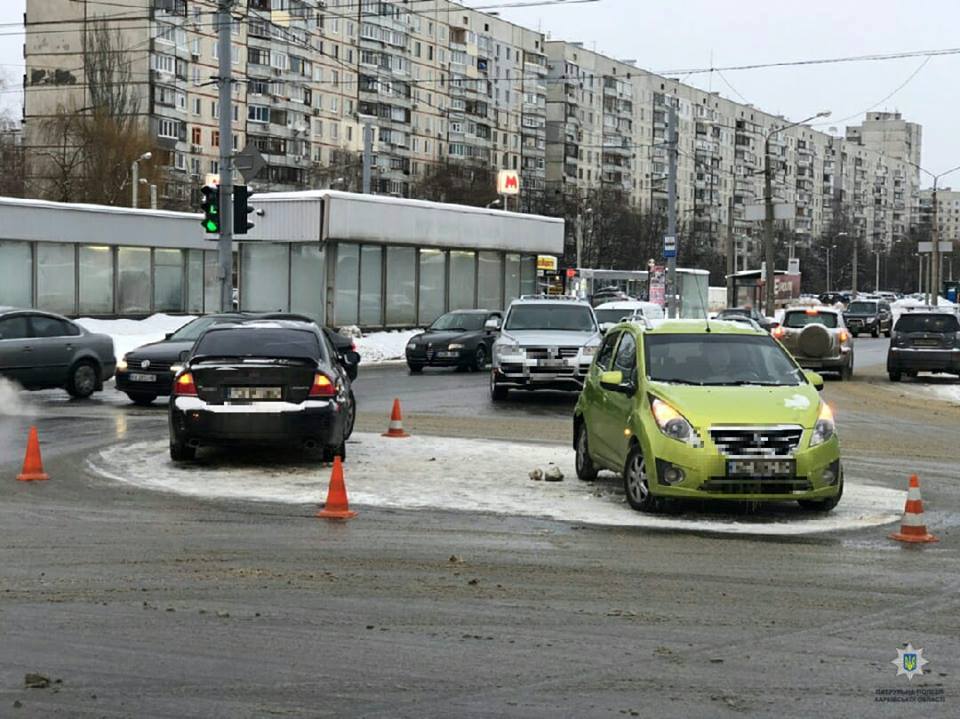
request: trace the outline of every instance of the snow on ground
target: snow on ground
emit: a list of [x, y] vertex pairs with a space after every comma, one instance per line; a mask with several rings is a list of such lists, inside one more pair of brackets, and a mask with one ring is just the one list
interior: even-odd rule
[[[908, 308], [927, 305], [925, 301], [915, 299], [909, 297], [892, 302], [891, 305], [894, 325], [899, 318]], [[939, 295], [937, 305], [942, 308], [951, 308], [955, 309], [959, 306]]]
[[[549, 518], [557, 520], [602, 525], [766, 535], [795, 535], [878, 526], [899, 520], [906, 493], [847, 479], [844, 498], [835, 510], [823, 515], [802, 511], [794, 502], [765, 508], [749, 514], [719, 503], [704, 509], [698, 504], [677, 514], [651, 515], [634, 512], [625, 502], [620, 479], [610, 474], [593, 483], [582, 483], [575, 478], [572, 449], [548, 445], [418, 436], [405, 439], [391, 439], [372, 434], [356, 434], [348, 444], [345, 472], [349, 498], [352, 504], [415, 510], [439, 509]], [[288, 453], [269, 454], [246, 452], [242, 457], [225, 450], [201, 456], [196, 464], [174, 465], [169, 459], [166, 440], [117, 444], [92, 454], [87, 464], [99, 476], [142, 487], [196, 497], [275, 502], [303, 505], [323, 503], [331, 470], [301, 459], [284, 459]], [[567, 477], [561, 482], [532, 481], [528, 474], [538, 467], [546, 470], [553, 462]]]
[[890, 392], [894, 392], [901, 396], [920, 396], [939, 401], [960, 405], [960, 379], [952, 375], [921, 373], [917, 379], [904, 379], [899, 383], [883, 383], [883, 387]]
[[122, 319], [106, 320], [87, 318], [81, 318], [76, 321], [88, 331], [110, 335], [113, 339], [114, 343], [115, 354], [118, 360], [126, 353], [141, 345], [162, 340], [167, 333], [174, 331], [193, 319], [193, 316], [174, 316], [163, 314], [156, 314], [142, 320], [134, 320]]
[[[109, 320], [86, 318], [79, 318], [76, 322], [91, 332], [107, 334], [113, 338], [116, 358], [121, 359], [123, 355], [141, 345], [162, 340], [167, 333], [172, 332], [194, 319], [194, 316], [174, 316], [163, 314], [156, 314], [142, 320], [117, 319]], [[402, 360], [405, 355], [405, 347], [410, 338], [423, 330], [405, 330], [401, 331], [379, 332], [370, 333], [355, 342], [364, 364], [370, 364], [393, 360]]]

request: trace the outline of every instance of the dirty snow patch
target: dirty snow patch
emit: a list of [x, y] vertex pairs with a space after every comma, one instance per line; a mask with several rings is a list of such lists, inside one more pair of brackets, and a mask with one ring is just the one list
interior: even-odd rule
[[[898, 521], [906, 493], [847, 479], [844, 499], [834, 511], [821, 515], [803, 511], [794, 503], [775, 504], [746, 515], [727, 505], [695, 505], [678, 515], [647, 515], [632, 511], [625, 502], [620, 479], [611, 474], [603, 476], [594, 484], [576, 481], [573, 450], [558, 446], [418, 436], [405, 439], [390, 439], [372, 434], [355, 434], [347, 446], [346, 479], [350, 501], [358, 505], [415, 510], [438, 509], [538, 517], [589, 524], [759, 535], [795, 535], [864, 528]], [[201, 455], [196, 464], [174, 465], [169, 459], [166, 441], [122, 443], [94, 453], [89, 460], [90, 469], [101, 476], [140, 487], [202, 498], [275, 502], [301, 505], [323, 503], [331, 470], [318, 464], [248, 453], [241, 457], [222, 451]], [[561, 482], [530, 481], [530, 471], [555, 465], [568, 478]]]
[[785, 399], [784, 402], [785, 407], [789, 409], [804, 410], [809, 408], [810, 402], [808, 398], [800, 394], [796, 394], [791, 397]]

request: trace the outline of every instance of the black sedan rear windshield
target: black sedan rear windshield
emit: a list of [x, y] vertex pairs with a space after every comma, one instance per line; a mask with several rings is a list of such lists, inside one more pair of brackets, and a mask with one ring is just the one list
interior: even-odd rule
[[960, 323], [956, 317], [946, 314], [905, 314], [899, 319], [895, 327], [895, 331], [906, 333], [943, 333], [960, 331]]
[[194, 357], [238, 358], [269, 358], [286, 359], [295, 358], [326, 359], [316, 335], [312, 331], [281, 328], [249, 328], [239, 327], [227, 329], [214, 329], [206, 333], [195, 346], [193, 353]]
[[822, 313], [815, 311], [794, 311], [786, 313], [783, 323], [783, 327], [794, 328], [801, 328], [811, 324], [819, 324], [829, 328], [837, 328], [837, 315], [830, 313]]
[[696, 385], [800, 385], [801, 373], [782, 347], [768, 336], [711, 333], [713, 334], [648, 334], [645, 339], [645, 346], [647, 375], [651, 380]]

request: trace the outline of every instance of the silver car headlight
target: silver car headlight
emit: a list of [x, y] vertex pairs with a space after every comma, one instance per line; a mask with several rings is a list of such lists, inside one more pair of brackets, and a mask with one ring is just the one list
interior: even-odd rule
[[494, 356], [495, 360], [499, 360], [504, 356], [510, 356], [523, 353], [518, 342], [499, 342], [494, 345]]
[[585, 346], [581, 348], [581, 354], [585, 357], [592, 357], [597, 353], [598, 346], [594, 345], [595, 346]]
[[826, 442], [834, 436], [836, 428], [832, 411], [827, 403], [821, 402], [818, 418], [810, 441], [810, 448], [815, 447]]
[[694, 447], [702, 447], [701, 438], [692, 425], [681, 413], [668, 403], [658, 398], [651, 397], [651, 409], [655, 422], [662, 433], [666, 436]]

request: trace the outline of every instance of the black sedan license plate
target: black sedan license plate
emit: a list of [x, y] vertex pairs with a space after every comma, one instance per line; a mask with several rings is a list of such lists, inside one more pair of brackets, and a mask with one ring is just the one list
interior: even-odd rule
[[795, 475], [795, 460], [791, 459], [740, 459], [740, 460], [727, 460], [727, 475], [733, 477], [789, 477]]
[[230, 400], [280, 400], [282, 397], [282, 391], [280, 387], [229, 387], [227, 396]]

